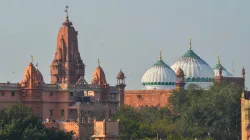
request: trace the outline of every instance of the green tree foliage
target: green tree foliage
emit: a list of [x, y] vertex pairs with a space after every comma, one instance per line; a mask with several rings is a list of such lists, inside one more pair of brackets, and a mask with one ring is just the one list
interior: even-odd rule
[[58, 130], [52, 128], [52, 129], [45, 128], [45, 127], [40, 119], [32, 114], [32, 109], [25, 106], [21, 104], [17, 104], [12, 107], [13, 108], [7, 109], [1, 109], [0, 112], [0, 139], [3, 140], [71, 140], [74, 133], [70, 132], [66, 132]]
[[114, 117], [114, 119], [120, 119], [120, 123], [121, 140], [131, 140], [138, 139], [136, 140], [157, 139], [167, 140], [193, 140], [196, 138], [199, 140], [240, 140], [240, 103], [241, 89], [233, 84], [227, 84], [219, 85], [215, 84], [210, 90], [203, 90], [196, 86], [192, 85], [186, 90], [175, 92], [169, 99], [169, 107], [161, 108], [150, 107], [137, 109], [129, 107], [121, 107], [118, 112]]

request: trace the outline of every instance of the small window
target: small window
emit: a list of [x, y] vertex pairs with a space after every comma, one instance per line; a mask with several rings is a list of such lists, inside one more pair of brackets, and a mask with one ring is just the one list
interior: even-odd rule
[[51, 108], [50, 113], [50, 117], [54, 116], [53, 115], [53, 110]]
[[53, 96], [53, 92], [50, 92], [50, 96]]
[[73, 96], [73, 92], [70, 92], [70, 96]]
[[61, 109], [61, 116], [64, 116], [64, 109]]
[[0, 96], [4, 96], [6, 94], [3, 92], [1, 92]]
[[15, 92], [11, 92], [11, 96], [15, 96]]

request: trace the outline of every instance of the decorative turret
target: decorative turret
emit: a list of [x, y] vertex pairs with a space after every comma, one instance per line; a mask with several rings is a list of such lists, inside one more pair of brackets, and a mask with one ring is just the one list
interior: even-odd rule
[[116, 79], [117, 77], [117, 85], [124, 84], [125, 86], [125, 78], [126, 78], [123, 72], [120, 70], [119, 73], [118, 72]]
[[184, 79], [185, 81], [185, 75], [183, 70], [179, 67], [177, 71], [176, 72], [176, 79], [177, 77], [176, 86], [176, 90], [184, 89], [185, 83]]
[[223, 67], [220, 60], [220, 54], [218, 54], [217, 64], [216, 65], [213, 70], [214, 70], [214, 75], [217, 76], [229, 77], [233, 76], [230, 72], [226, 70], [227, 69]]
[[75, 30], [71, 21], [69, 21], [68, 11], [68, 7], [67, 5], [65, 10], [66, 14], [66, 19], [63, 23], [59, 30], [57, 38], [57, 44], [55, 56], [50, 68], [51, 78], [51, 83], [70, 83], [75, 84], [80, 77], [85, 75], [85, 65], [84, 65], [79, 52], [78, 49], [78, 39], [77, 41], [78, 32]]
[[104, 72], [100, 65], [100, 61], [98, 58], [98, 66], [95, 70], [93, 74], [93, 77], [91, 83], [93, 85], [97, 85], [101, 87], [105, 87], [108, 86], [108, 82], [107, 84], [105, 74]]
[[120, 70], [119, 73], [118, 72], [116, 79], [117, 77], [117, 83], [116, 88], [117, 86], [119, 93], [119, 97], [118, 95], [119, 99], [118, 97], [119, 103], [119, 105], [124, 104], [124, 91], [126, 86], [125, 82], [125, 78], [126, 78], [124, 73]]

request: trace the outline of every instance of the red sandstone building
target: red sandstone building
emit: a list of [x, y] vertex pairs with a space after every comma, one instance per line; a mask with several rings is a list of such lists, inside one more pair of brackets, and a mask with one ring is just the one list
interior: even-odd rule
[[24, 72], [24, 76], [20, 83], [0, 83], [0, 107], [8, 107], [17, 103], [21, 103], [32, 108], [35, 114], [44, 120], [48, 119], [51, 120], [66, 120], [77, 121], [79, 116], [77, 113], [81, 111], [81, 107], [87, 104], [90, 106], [96, 103], [105, 105], [106, 113], [102, 116], [107, 117], [116, 112], [118, 106], [124, 103], [125, 78], [124, 74], [121, 70], [117, 76], [117, 85], [113, 86], [109, 85], [107, 81], [103, 70], [99, 63], [97, 67], [93, 73], [93, 77], [89, 85], [85, 79], [85, 65], [82, 60], [78, 48], [78, 33], [75, 29], [72, 23], [67, 16], [59, 30], [57, 38], [57, 43], [54, 58], [50, 66], [51, 82], [47, 83], [44, 82], [42, 73], [39, 71], [38, 67], [34, 67], [33, 60], [28, 65]]

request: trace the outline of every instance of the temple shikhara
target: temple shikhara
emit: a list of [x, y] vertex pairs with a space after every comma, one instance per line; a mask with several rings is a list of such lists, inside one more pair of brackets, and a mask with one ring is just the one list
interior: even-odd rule
[[98, 58], [97, 66], [93, 73], [92, 81], [85, 81], [85, 64], [81, 57], [78, 47], [78, 33], [69, 19], [67, 5], [66, 10], [67, 15], [58, 32], [56, 43], [54, 58], [51, 63], [50, 68], [51, 79], [49, 83], [45, 83], [43, 77], [42, 73], [39, 69], [38, 64], [34, 64], [34, 60], [33, 55], [30, 63], [27, 62], [27, 66], [24, 72], [23, 78], [17, 83], [0, 83], [0, 108], [8, 108], [15, 104], [20, 103], [32, 108], [34, 114], [43, 120], [43, 124], [47, 127], [53, 127], [67, 131], [75, 131], [75, 139], [89, 139], [90, 137], [95, 140], [119, 140], [119, 120], [115, 121], [109, 121], [110, 116], [117, 112], [119, 106], [124, 105], [131, 106], [136, 108], [145, 107], [165, 107], [168, 103], [168, 98], [172, 95], [174, 91], [183, 90], [187, 89], [189, 85], [195, 84], [204, 89], [207, 90], [215, 83], [232, 82], [240, 86], [243, 92], [241, 100], [242, 124], [242, 140], [247, 140], [250, 136], [250, 92], [245, 91], [245, 70], [243, 67], [241, 76], [235, 76], [228, 71], [222, 64], [220, 60], [220, 55], [218, 55], [218, 60], [214, 68], [213, 68], [194, 51], [191, 42], [191, 37], [189, 43], [189, 49], [175, 62], [170, 66], [164, 62], [164, 59], [161, 50], [159, 58], [152, 66], [148, 68], [142, 76], [141, 83], [141, 88], [137, 90], [125, 90], [126, 85], [125, 80], [125, 75], [121, 70], [117, 72], [116, 81], [116, 85], [109, 85], [106, 79], [105, 73]]

